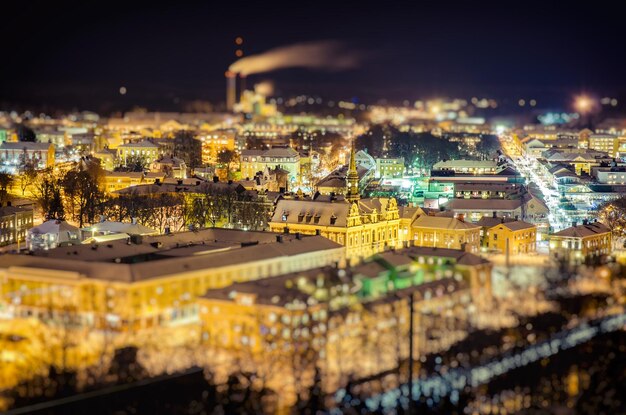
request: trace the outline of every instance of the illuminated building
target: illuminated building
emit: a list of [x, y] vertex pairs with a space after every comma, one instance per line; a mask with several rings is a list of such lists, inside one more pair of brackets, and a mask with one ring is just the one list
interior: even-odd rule
[[613, 167], [596, 167], [592, 168], [592, 174], [596, 179], [598, 183], [607, 184], [611, 184], [626, 185], [626, 166], [615, 166]]
[[376, 166], [376, 177], [402, 177], [405, 167], [404, 158], [375, 158]]
[[78, 228], [62, 220], [56, 219], [52, 219], [32, 228], [27, 231], [26, 243], [29, 250], [33, 251], [42, 250], [49, 250], [61, 246], [80, 244], [80, 232]]
[[[180, 158], [176, 157], [163, 156], [156, 160], [150, 165], [150, 173], [155, 174], [161, 173], [169, 177], [177, 179], [187, 179], [187, 166], [184, 160]], [[157, 177], [163, 179], [165, 177]]]
[[272, 117], [277, 115], [277, 108], [275, 103], [267, 103], [265, 96], [255, 91], [246, 90], [241, 93], [240, 102], [234, 105], [235, 112], [239, 112], [247, 114], [251, 114], [264, 117]]
[[463, 216], [473, 222], [479, 221], [483, 216], [487, 216], [496, 212], [497, 216], [514, 218], [516, 217], [522, 220], [537, 224], [546, 223], [549, 212], [548, 206], [540, 199], [536, 197], [528, 191], [519, 198], [515, 199], [483, 199], [479, 198], [465, 199], [453, 199], [448, 202], [445, 207], [447, 211], [451, 211], [456, 215], [463, 214]]
[[537, 231], [537, 227], [532, 224], [518, 220], [508, 221], [502, 220], [501, 223], [491, 227], [486, 231], [485, 238], [485, 248], [492, 250], [496, 250], [503, 253], [508, 253], [514, 255], [531, 253], [536, 251]]
[[143, 172], [134, 172], [112, 171], [106, 171], [104, 177], [104, 187], [107, 193], [112, 193], [130, 187], [145, 184], [151, 184], [157, 182], [163, 182], [166, 176], [166, 173], [152, 172], [147, 173]]
[[255, 176], [257, 172], [264, 171], [266, 167], [272, 169], [278, 167], [288, 171], [290, 181], [295, 182], [299, 182], [300, 178], [300, 157], [298, 152], [289, 147], [277, 147], [267, 150], [243, 150], [240, 157], [241, 169], [241, 176], [250, 178]]
[[235, 130], [215, 130], [207, 133], [202, 133], [198, 136], [202, 143], [202, 162], [206, 164], [212, 164], [217, 163], [219, 154], [225, 150], [234, 151], [235, 149], [235, 141], [236, 135]]
[[386, 249], [401, 246], [401, 236], [399, 232], [399, 216], [398, 209], [395, 199], [378, 198], [374, 199], [364, 199], [351, 203], [342, 196], [318, 196], [314, 198], [290, 199], [283, 199], [278, 201], [269, 225], [271, 230], [275, 232], [284, 232], [286, 227], [290, 232], [299, 232], [305, 234], [319, 234], [344, 246], [347, 258], [351, 261], [355, 261]]
[[55, 148], [53, 144], [46, 143], [26, 142], [4, 142], [0, 144], [0, 161], [1, 169], [8, 172], [13, 173], [17, 172], [23, 165], [31, 164], [37, 169], [41, 169], [53, 166], [55, 162]]
[[[348, 189], [347, 178], [349, 166], [345, 165], [336, 169], [318, 181], [315, 185], [316, 191], [323, 195], [329, 195], [333, 194], [338, 195], [345, 195]], [[358, 176], [358, 188], [361, 190], [365, 189], [368, 183], [373, 179], [374, 173], [374, 169], [369, 169], [365, 166], [359, 164], [356, 167], [356, 172]]]
[[452, 171], [456, 173], [477, 175], [494, 174], [499, 173], [502, 169], [495, 161], [489, 160], [466, 160], [461, 159], [457, 160], [439, 161], [433, 165], [432, 170], [448, 171]]
[[470, 252], [477, 252], [480, 244], [480, 227], [474, 224], [466, 222], [462, 216], [456, 217], [446, 217], [421, 215], [412, 222], [410, 229], [410, 240], [414, 246], [457, 249], [461, 249]]
[[[357, 365], [359, 360], [333, 354], [340, 350], [349, 350], [363, 338], [370, 336], [370, 344], [374, 345], [381, 341], [396, 348], [398, 336], [408, 334], [408, 299], [413, 296], [417, 317], [428, 310], [440, 314], [454, 306], [468, 307], [472, 302], [479, 304], [489, 301], [491, 294], [491, 264], [478, 256], [458, 250], [423, 248], [414, 247], [380, 254], [365, 263], [346, 270], [331, 267], [319, 268], [253, 281], [237, 283], [221, 289], [211, 290], [199, 299], [204, 343], [227, 350], [242, 351], [267, 357], [274, 350], [282, 356], [291, 356], [298, 352], [294, 344], [306, 344], [317, 352], [310, 366], [316, 366], [320, 351], [325, 350], [333, 358], [343, 358]], [[378, 329], [371, 328], [373, 322]]]
[[291, 232], [299, 232], [305, 234], [313, 234], [318, 233], [346, 247], [346, 257], [351, 261], [355, 261], [386, 249], [400, 247], [402, 242], [399, 232], [399, 212], [396, 200], [392, 198], [369, 198], [361, 199], [359, 195], [359, 179], [353, 150], [345, 183], [346, 187], [345, 196], [325, 195], [317, 194], [313, 197], [308, 197], [278, 200], [269, 225], [273, 232], [283, 232], [286, 228]]
[[60, 131], [56, 126], [43, 126], [45, 127], [38, 128], [34, 130], [36, 137], [36, 141], [40, 143], [48, 143], [53, 144], [57, 148], [62, 148], [69, 144], [69, 137], [64, 131]]
[[511, 199], [519, 196], [525, 191], [524, 186], [516, 183], [500, 182], [468, 182], [453, 183], [454, 189], [454, 195], [456, 198], [469, 199], [477, 198], [482, 199]]
[[7, 202], [5, 206], [0, 205], [0, 246], [3, 246], [25, 241], [26, 237], [26, 233], [28, 229], [32, 228], [33, 224], [33, 209], [11, 205], [11, 202]]
[[198, 231], [148, 237], [139, 236], [100, 244], [78, 245], [37, 252], [33, 255], [3, 255], [0, 259], [0, 289], [4, 308], [16, 316], [29, 316], [45, 320], [57, 321], [63, 311], [69, 311], [73, 322], [82, 326], [126, 330], [193, 322], [197, 321], [197, 298], [209, 289], [224, 287], [236, 282], [247, 281], [344, 262], [344, 250], [339, 245], [319, 236], [281, 235], [220, 229], [206, 229]]
[[608, 227], [599, 222], [591, 222], [583, 221], [582, 226], [575, 223], [570, 227], [550, 235], [550, 252], [558, 258], [580, 263], [588, 258], [612, 254], [612, 232]]
[[588, 137], [588, 148], [590, 149], [599, 151], [607, 153], [611, 157], [616, 157], [618, 152], [619, 146], [619, 140], [618, 136], [611, 134], [590, 134]]
[[127, 165], [128, 162], [134, 160], [141, 160], [147, 164], [151, 163], [158, 159], [160, 155], [160, 146], [147, 140], [145, 140], [138, 142], [134, 142], [123, 144], [117, 147], [117, 156], [123, 165]]
[[552, 149], [542, 153], [542, 158], [553, 164], [561, 163], [562, 164], [568, 164], [573, 166], [576, 174], [580, 175], [582, 173], [590, 174], [592, 167], [599, 166], [603, 163], [610, 163], [612, 159], [607, 153], [594, 150], [586, 149], [566, 150], [568, 149]]

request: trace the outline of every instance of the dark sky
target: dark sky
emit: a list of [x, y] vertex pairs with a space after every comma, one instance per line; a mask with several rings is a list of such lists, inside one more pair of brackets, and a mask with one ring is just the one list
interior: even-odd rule
[[[224, 101], [224, 71], [234, 59], [234, 38], [240, 34], [245, 40], [244, 48], [246, 55], [262, 52], [273, 47], [312, 40], [338, 40], [347, 42], [352, 48], [365, 52], [368, 58], [359, 68], [343, 72], [291, 69], [255, 76], [249, 81], [271, 79], [282, 94], [315, 93], [331, 98], [357, 98], [366, 103], [379, 99], [402, 100], [444, 95], [468, 97], [534, 98], [548, 106], [568, 101], [578, 91], [621, 97], [626, 90], [626, 36], [623, 21], [626, 11], [615, 2], [589, 1], [583, 3], [519, 1], [409, 2], [405, 3], [352, 1], [279, 2], [261, 1], [249, 4], [237, 1], [168, 4], [127, 2], [110, 1], [15, 1], [1, 6], [2, 62], [0, 66], [0, 109], [12, 106], [44, 108], [62, 107], [108, 111], [142, 105], [157, 109], [172, 109], [180, 102], [195, 100]], [[117, 91], [123, 84], [129, 90], [123, 97]]]

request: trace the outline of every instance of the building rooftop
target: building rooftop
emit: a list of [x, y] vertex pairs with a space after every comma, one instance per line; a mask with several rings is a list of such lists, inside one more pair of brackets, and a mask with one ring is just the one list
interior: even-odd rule
[[79, 230], [80, 229], [62, 220], [49, 220], [36, 227], [31, 228], [28, 232], [32, 234], [58, 234], [62, 232], [78, 233]]
[[499, 224], [514, 221], [514, 219], [507, 217], [498, 217], [494, 215], [490, 216], [483, 216], [480, 220], [476, 222], [477, 225], [482, 227], [489, 228], [499, 225]]
[[422, 215], [414, 220], [411, 225], [412, 227], [440, 229], [461, 230], [470, 230], [479, 228], [479, 226], [469, 222], [466, 222], [454, 217], [448, 217], [434, 216]]
[[440, 170], [462, 168], [481, 168], [494, 169], [498, 166], [496, 162], [492, 160], [475, 160], [460, 159], [454, 160], [441, 161], [434, 164], [433, 167], [434, 170]]
[[399, 259], [395, 256], [407, 257], [414, 261], [421, 257], [426, 257], [445, 258], [454, 260], [455, 264], [472, 266], [477, 265], [488, 264], [489, 261], [477, 255], [467, 252], [463, 250], [432, 247], [423, 247], [413, 246], [399, 250], [390, 251], [377, 255], [390, 264], [398, 263], [398, 261], [407, 261], [401, 258]]
[[0, 204], [0, 217], [4, 217], [22, 213], [33, 213], [33, 211], [32, 207], [14, 206], [1, 206]]
[[117, 148], [151, 148], [156, 149], [160, 148], [160, 146], [148, 140], [141, 140], [143, 141], [126, 143], [118, 146]]
[[48, 151], [52, 147], [54, 147], [54, 145], [50, 143], [30, 142], [4, 142], [0, 144], [0, 150], [23, 150], [25, 149], [29, 151]]
[[611, 232], [609, 228], [603, 224], [599, 222], [591, 222], [593, 223], [584, 224], [570, 227], [562, 230], [551, 235], [552, 236], [564, 237], [581, 238], [588, 237]]
[[295, 157], [300, 154], [295, 150], [290, 147], [274, 147], [267, 150], [242, 150], [241, 155], [245, 157], [246, 156], [252, 156], [275, 157]]
[[[66, 271], [75, 278], [83, 277], [109, 281], [134, 282], [203, 270], [209, 270], [232, 266], [326, 250], [343, 250], [342, 246], [320, 236], [279, 235], [267, 232], [250, 232], [221, 229], [207, 229], [206, 232], [188, 232], [144, 238], [136, 243], [124, 240], [110, 241], [105, 244], [78, 245], [53, 249], [46, 251], [38, 251], [31, 255], [8, 255], [0, 256], [0, 268], [21, 267], [19, 268], [37, 269], [44, 274], [49, 270]], [[202, 246], [198, 252], [184, 252], [189, 255], [175, 255], [175, 250], [191, 248], [194, 244]]]
[[104, 233], [104, 234], [117, 233], [125, 233], [129, 235], [150, 235], [157, 234], [158, 231], [135, 222], [129, 223], [105, 220], [82, 229], [83, 232]]
[[537, 227], [533, 224], [523, 221], [517, 220], [513, 220], [515, 221], [505, 222], [501, 224], [512, 231], [516, 231], [520, 230], [536, 228]]

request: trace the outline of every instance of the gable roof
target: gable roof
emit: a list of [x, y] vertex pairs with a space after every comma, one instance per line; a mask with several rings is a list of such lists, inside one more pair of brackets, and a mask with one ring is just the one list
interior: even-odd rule
[[415, 219], [411, 225], [412, 227], [440, 229], [465, 230], [478, 229], [479, 226], [468, 222], [462, 221], [453, 217], [446, 217], [422, 215]]
[[501, 225], [511, 230], [511, 231], [515, 231], [527, 229], [536, 228], [537, 227], [533, 224], [523, 221], [517, 220], [501, 223]]
[[592, 223], [579, 225], [570, 227], [562, 230], [551, 235], [552, 236], [564, 237], [581, 238], [588, 237], [611, 232], [609, 228], [603, 224], [599, 222], [594, 222]]

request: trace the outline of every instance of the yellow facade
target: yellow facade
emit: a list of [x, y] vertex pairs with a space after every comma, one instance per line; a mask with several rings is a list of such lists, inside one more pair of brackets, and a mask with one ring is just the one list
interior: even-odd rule
[[[70, 312], [76, 323], [84, 326], [125, 330], [134, 330], [162, 325], [179, 324], [197, 321], [198, 315], [197, 298], [210, 289], [221, 288], [236, 282], [265, 278], [290, 272], [343, 262], [343, 249], [335, 248], [294, 255], [286, 255], [225, 266], [214, 266], [196, 270], [171, 272], [163, 276], [130, 282], [115, 280], [126, 264], [94, 264], [98, 267], [110, 267], [110, 279], [90, 278], [81, 272], [57, 269], [46, 269], [41, 266], [6, 266], [13, 259], [5, 255], [3, 264], [0, 268], [0, 309], [10, 312], [17, 316], [38, 318], [44, 320], [56, 320], [64, 313]], [[85, 264], [85, 272], [90, 268]]]
[[106, 192], [111, 193], [134, 186], [148, 184], [152, 184], [159, 181], [163, 183], [166, 177], [166, 173], [153, 172], [149, 173], [137, 172], [106, 172], [104, 179], [104, 187]]
[[[307, 221], [307, 217], [303, 216], [301, 220], [296, 223], [292, 222], [287, 223], [279, 220], [276, 213], [269, 225], [272, 232], [284, 233], [286, 226], [290, 233], [299, 233], [313, 235], [317, 233], [346, 247], [346, 259], [352, 263], [389, 248], [398, 248], [402, 246], [403, 242], [399, 227], [400, 222], [399, 213], [396, 201], [392, 197], [388, 203], [385, 210], [381, 212], [375, 210], [367, 213], [360, 210], [359, 206], [360, 202], [350, 203], [349, 212], [343, 225], [322, 223], [315, 223], [315, 219]], [[314, 209], [315, 205], [307, 205], [308, 201], [302, 200], [302, 207], [296, 210], [307, 209]], [[349, 202], [337, 202], [337, 204], [346, 204]], [[279, 204], [276, 211], [281, 209]]]
[[143, 141], [138, 143], [130, 143], [121, 145], [116, 148], [118, 159], [122, 161], [123, 164], [126, 164], [128, 160], [135, 158], [141, 158], [146, 164], [150, 164], [159, 158], [161, 153], [158, 145], [152, 143], [147, 141]]
[[462, 222], [455, 218], [435, 217], [421, 216], [413, 222], [410, 228], [410, 240], [414, 246], [431, 247], [455, 249], [463, 249], [469, 252], [477, 252], [480, 245], [480, 227], [469, 223]]
[[217, 162], [219, 153], [220, 153], [226, 150], [233, 151], [235, 150], [235, 131], [220, 131], [218, 130], [199, 136], [202, 143], [202, 162], [206, 164], [213, 164]]
[[588, 142], [588, 148], [591, 149], [608, 153], [610, 157], [616, 157], [619, 147], [620, 141], [617, 136], [609, 135], [597, 135], [593, 134], [589, 135]]
[[610, 231], [583, 236], [567, 236], [556, 234], [550, 235], [550, 251], [557, 256], [563, 258], [576, 262], [582, 261], [587, 258], [595, 256], [607, 255], [611, 255], [612, 251], [612, 236]]
[[487, 230], [487, 248], [497, 250], [505, 254], [508, 248], [508, 253], [513, 255], [530, 253], [536, 251], [536, 226], [532, 226], [527, 228], [515, 230], [510, 229], [506, 223], [495, 226]]

